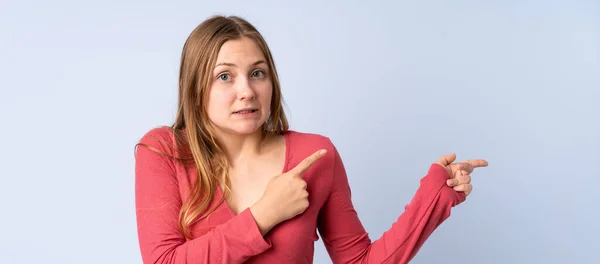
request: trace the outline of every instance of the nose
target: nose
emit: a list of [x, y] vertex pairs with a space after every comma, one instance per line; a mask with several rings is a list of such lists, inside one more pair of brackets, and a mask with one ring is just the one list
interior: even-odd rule
[[240, 78], [236, 86], [238, 98], [240, 100], [245, 100], [254, 99], [256, 95], [251, 83], [247, 78]]

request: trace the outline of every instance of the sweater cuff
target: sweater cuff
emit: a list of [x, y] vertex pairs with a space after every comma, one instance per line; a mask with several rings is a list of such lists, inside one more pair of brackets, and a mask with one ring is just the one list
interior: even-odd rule
[[442, 181], [445, 185], [446, 180], [450, 179], [450, 176], [447, 171], [442, 165], [435, 163], [431, 164], [431, 165], [427, 174], [428, 175], [433, 178], [437, 181]]
[[263, 237], [257, 224], [255, 219], [250, 210], [250, 208], [248, 208], [243, 211], [239, 215], [244, 219], [243, 223], [243, 230], [239, 230], [242, 232], [241, 236], [245, 236], [247, 240], [250, 244], [254, 254], [258, 254], [264, 252], [272, 246], [271, 241], [267, 238]]
[[453, 207], [465, 201], [466, 200], [466, 196], [464, 192], [460, 192], [456, 191], [451, 187], [446, 185], [446, 181], [451, 178], [447, 171], [443, 166], [433, 162], [428, 172], [428, 176], [432, 178], [430, 179], [434, 185], [441, 186], [443, 195], [442, 194], [443, 199], [447, 199], [451, 200], [451, 203]]

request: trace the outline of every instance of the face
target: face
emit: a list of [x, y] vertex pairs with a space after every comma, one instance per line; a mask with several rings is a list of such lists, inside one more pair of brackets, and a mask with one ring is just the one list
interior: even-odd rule
[[212, 123], [221, 131], [234, 134], [249, 134], [258, 132], [270, 114], [270, 106], [272, 94], [272, 84], [266, 60], [260, 48], [252, 39], [244, 38], [225, 42], [218, 53], [216, 65], [213, 71], [213, 79], [208, 98], [207, 111], [208, 116]]

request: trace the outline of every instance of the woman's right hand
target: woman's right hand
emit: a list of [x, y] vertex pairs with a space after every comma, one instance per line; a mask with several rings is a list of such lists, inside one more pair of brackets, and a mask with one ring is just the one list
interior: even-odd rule
[[262, 196], [250, 209], [263, 235], [276, 225], [282, 222], [292, 218], [304, 212], [309, 207], [307, 185], [306, 181], [302, 178], [302, 174], [306, 171], [326, 154], [326, 150], [323, 149], [316, 152], [302, 161], [295, 167], [287, 172], [272, 178], [269, 182]]

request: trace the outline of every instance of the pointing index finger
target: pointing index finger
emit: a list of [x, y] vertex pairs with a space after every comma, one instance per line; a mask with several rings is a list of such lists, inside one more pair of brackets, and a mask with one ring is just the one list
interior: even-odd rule
[[488, 166], [488, 162], [486, 160], [480, 159], [471, 159], [473, 160], [469, 160], [465, 161], [475, 168], [480, 167], [486, 167]]
[[324, 149], [320, 149], [322, 150], [317, 151], [308, 157], [303, 160], [295, 167], [291, 170], [293, 173], [300, 174], [304, 173], [307, 170], [315, 163], [323, 157], [328, 152]]

